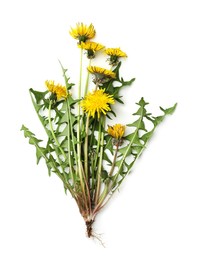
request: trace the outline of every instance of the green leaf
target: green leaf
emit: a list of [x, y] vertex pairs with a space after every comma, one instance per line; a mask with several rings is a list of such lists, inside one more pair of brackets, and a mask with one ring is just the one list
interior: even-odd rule
[[124, 81], [123, 77], [122, 79], [121, 77], [121, 82], [123, 86], [130, 86], [135, 80], [135, 78], [132, 78], [132, 79], [128, 81]]
[[139, 136], [135, 134], [135, 132], [132, 133], [124, 137], [124, 139], [129, 140], [127, 141], [131, 141], [134, 143], [132, 144], [142, 145], [140, 141]]
[[47, 152], [46, 148], [42, 147], [39, 146], [39, 142], [43, 141], [38, 139], [37, 139], [34, 134], [30, 131], [29, 130], [28, 128], [23, 125], [22, 124], [21, 131], [24, 131], [24, 136], [27, 138], [29, 138], [29, 143], [35, 146], [36, 147], [36, 151], [37, 163], [37, 165], [42, 157], [46, 160], [47, 160]]
[[104, 148], [104, 150], [108, 149], [113, 155], [113, 149], [114, 151], [113, 145], [113, 141], [112, 143], [113, 138], [109, 135], [105, 135], [104, 139], [105, 139], [106, 144]]
[[45, 96], [48, 92], [49, 91], [39, 92], [41, 91], [36, 91], [31, 88], [29, 90], [34, 96], [37, 104], [39, 104], [44, 98], [45, 100]]
[[105, 151], [104, 150], [103, 159], [104, 160], [108, 162], [108, 165], [112, 165], [112, 162]]
[[173, 114], [177, 106], [177, 103], [174, 103], [176, 104], [172, 107], [165, 109], [161, 107], [159, 108], [166, 114], [164, 115], [169, 115]]
[[65, 83], [67, 90], [70, 90], [72, 87], [73, 86], [76, 84], [70, 83], [69, 84], [70, 77], [69, 79], [66, 75], [67, 69], [65, 69], [60, 61], [59, 62], [63, 72], [63, 76], [65, 81]]
[[146, 131], [147, 131], [145, 127], [145, 125], [141, 118], [141, 116], [139, 119], [130, 124], [127, 124], [127, 126], [132, 127], [136, 127], [139, 131], [140, 129]]
[[130, 146], [128, 150], [128, 145], [124, 147], [119, 149], [119, 154], [120, 152], [121, 156], [125, 154], [126, 152], [126, 157], [128, 157], [131, 153], [131, 148]]
[[132, 146], [132, 153], [135, 157], [136, 156], [141, 153], [142, 149], [144, 149], [144, 146], [143, 145], [139, 146], [135, 145], [136, 146]]
[[144, 134], [141, 138], [141, 140], [142, 140], [146, 143], [152, 136], [154, 132], [154, 128], [153, 130]]
[[108, 172], [106, 170], [102, 170], [101, 175], [102, 179], [104, 180], [108, 178]]
[[144, 107], [150, 103], [145, 102], [144, 98], [142, 97], [138, 103], [135, 103], [142, 107]]

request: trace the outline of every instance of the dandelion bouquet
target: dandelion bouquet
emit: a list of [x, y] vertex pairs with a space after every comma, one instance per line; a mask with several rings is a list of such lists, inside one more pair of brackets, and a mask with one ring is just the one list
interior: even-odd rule
[[[121, 89], [133, 83], [134, 79], [126, 81], [120, 76], [121, 63], [120, 59], [128, 57], [120, 48], [106, 48], [102, 45], [96, 42], [90, 41], [95, 35], [95, 29], [91, 23], [88, 27], [82, 23], [78, 23], [75, 28], [71, 28], [70, 35], [77, 40], [80, 54], [80, 74], [77, 92], [78, 97], [74, 99], [72, 94], [76, 89], [67, 75], [67, 70], [61, 65], [64, 81], [64, 85], [58, 84], [51, 80], [45, 82], [47, 90], [43, 91], [29, 90], [32, 102], [39, 119], [48, 137], [45, 147], [41, 147], [41, 141], [28, 128], [23, 125], [21, 130], [23, 130], [25, 137], [29, 139], [29, 143], [35, 146], [36, 150], [37, 164], [42, 157], [47, 165], [49, 176], [52, 172], [59, 177], [63, 184], [65, 191], [69, 191], [79, 207], [79, 210], [86, 224], [88, 237], [92, 236], [92, 225], [97, 215], [106, 204], [130, 172], [136, 160], [140, 157], [157, 126], [164, 120], [165, 116], [173, 113], [177, 104], [167, 109], [160, 108], [163, 114], [159, 116], [154, 116], [146, 110], [148, 104], [142, 97], [136, 104], [136, 111], [134, 111], [135, 121], [125, 126], [121, 121], [120, 123], [115, 111], [115, 102], [123, 103], [120, 93]], [[103, 51], [106, 56], [109, 64], [109, 69], [96, 66], [92, 64], [94, 57]], [[87, 76], [85, 82], [82, 81], [82, 73], [83, 69], [82, 62], [84, 51], [88, 58]], [[117, 118], [117, 124], [107, 126], [106, 120]], [[149, 124], [149, 130], [147, 130], [147, 124]]]

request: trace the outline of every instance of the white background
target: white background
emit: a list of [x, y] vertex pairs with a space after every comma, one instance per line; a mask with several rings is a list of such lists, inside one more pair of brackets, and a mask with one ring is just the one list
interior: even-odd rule
[[[204, 33], [205, 19], [205, 10], [204, 1], [194, 0], [186, 0], [102, 1], [83, 0], [73, 1], [64, 0], [48, 1], [15, 1], [3, 0], [0, 4], [0, 111], [1, 115], [0, 140], [1, 161], [0, 188], [0, 260], [17, 259], [25, 260], [42, 259], [115, 259], [161, 260], [168, 259], [205, 260], [205, 165], [205, 137], [204, 96], [205, 80], [205, 37]], [[131, 115], [135, 108], [134, 104], [142, 96], [151, 103], [150, 109], [158, 112], [157, 106], [169, 107], [178, 101], [176, 113], [168, 118], [159, 127], [153, 139], [119, 192], [96, 219], [95, 232], [102, 233], [101, 238], [105, 244], [105, 249], [97, 242], [86, 238], [84, 223], [71, 196], [65, 196], [61, 183], [54, 175], [49, 178], [43, 161], [36, 167], [34, 147], [30, 146], [20, 130], [22, 122], [41, 138], [45, 136], [33, 109], [28, 92], [29, 87], [43, 91], [45, 79], [53, 79], [63, 83], [57, 58], [61, 60], [68, 69], [71, 81], [76, 82], [78, 73], [78, 51], [75, 41], [68, 34], [70, 26], [75, 26], [76, 22], [93, 23], [97, 31], [96, 40], [110, 47], [120, 47], [129, 55], [123, 66], [123, 78], [137, 77], [135, 83], [124, 91], [126, 105], [119, 108], [118, 121], [125, 119], [126, 123], [133, 120]]]

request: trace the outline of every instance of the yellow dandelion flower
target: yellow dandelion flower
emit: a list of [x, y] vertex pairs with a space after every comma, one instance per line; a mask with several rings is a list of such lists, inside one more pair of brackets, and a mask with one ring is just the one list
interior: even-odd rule
[[82, 42], [86, 42], [86, 40], [91, 39], [95, 36], [95, 32], [96, 33], [93, 25], [91, 24], [88, 26], [82, 23], [77, 23], [76, 26], [76, 28], [71, 28], [70, 32], [69, 32], [71, 36], [75, 39], [78, 39], [79, 41], [79, 45]]
[[105, 46], [102, 45], [102, 44], [91, 41], [89, 42], [80, 42], [82, 43], [78, 46], [83, 49], [88, 50], [98, 51], [104, 48]]
[[82, 108], [88, 115], [89, 116], [95, 117], [96, 112], [99, 120], [101, 113], [105, 114], [104, 115], [109, 111], [111, 110], [110, 105], [110, 104], [114, 104], [115, 102], [113, 98], [113, 95], [108, 95], [110, 94], [105, 93], [105, 89], [98, 89], [100, 90], [96, 90], [91, 93], [88, 93], [85, 97], [81, 102], [81, 106]]
[[128, 57], [126, 56], [128, 55], [119, 48], [107, 48], [105, 51], [106, 54], [110, 56], [124, 57]]
[[108, 81], [113, 78], [113, 79], [116, 78], [116, 74], [112, 71], [111, 70], [107, 70], [107, 69], [95, 66], [90, 66], [87, 68], [90, 73], [94, 75], [95, 78], [94, 78], [93, 82], [96, 84], [100, 85]]
[[83, 49], [87, 51], [87, 58], [89, 59], [93, 59], [95, 56], [95, 52], [103, 49], [104, 47], [104, 46], [98, 43], [90, 41], [91, 42], [80, 42], [82, 43], [78, 45], [78, 47]]
[[118, 64], [119, 62], [119, 58], [123, 57], [127, 57], [127, 54], [124, 52], [119, 48], [107, 48], [105, 51], [105, 52], [109, 57], [108, 62], [109, 60], [109, 64], [114, 66]]
[[89, 72], [93, 74], [97, 74], [108, 77], [113, 78], [117, 77], [116, 76], [116, 75], [113, 71], [105, 69], [106, 68], [103, 68], [95, 66], [90, 66], [87, 68]]
[[46, 86], [49, 91], [54, 94], [56, 99], [59, 100], [63, 98], [67, 98], [68, 94], [66, 87], [59, 84], [55, 84], [54, 81], [50, 80], [49, 82], [48, 79], [45, 83]]
[[125, 126], [120, 124], [116, 124], [112, 126], [108, 126], [108, 127], [107, 131], [109, 135], [118, 140], [120, 140], [123, 136], [125, 132]]

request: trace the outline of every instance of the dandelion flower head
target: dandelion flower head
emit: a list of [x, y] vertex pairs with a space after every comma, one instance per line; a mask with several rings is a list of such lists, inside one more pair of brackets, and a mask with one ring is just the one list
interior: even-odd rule
[[54, 81], [50, 80], [48, 82], [48, 79], [45, 83], [46, 86], [48, 90], [56, 96], [57, 100], [59, 100], [63, 98], [65, 98], [63, 99], [67, 98], [68, 94], [66, 87], [59, 84], [55, 84]]
[[81, 102], [81, 106], [82, 108], [88, 115], [89, 116], [95, 117], [96, 112], [99, 120], [101, 114], [107, 115], [105, 114], [109, 111], [111, 111], [110, 104], [114, 104], [115, 102], [113, 96], [106, 93], [105, 94], [105, 89], [99, 89], [87, 94], [85, 97]]
[[83, 49], [87, 51], [87, 58], [89, 59], [93, 59], [95, 56], [95, 52], [102, 50], [105, 47], [102, 44], [91, 41], [87, 42], [80, 42], [82, 43], [78, 45], [78, 47]]
[[111, 79], [117, 78], [116, 77], [116, 76], [115, 72], [111, 71], [112, 70], [107, 70], [107, 69], [95, 66], [90, 66], [87, 68], [90, 73], [94, 75], [94, 80], [92, 81], [96, 84], [97, 82], [99, 85], [104, 83], [110, 80]]
[[125, 132], [125, 126], [120, 124], [116, 124], [112, 126], [108, 126], [108, 127], [107, 131], [109, 135], [116, 139], [118, 139], [118, 140], [122, 138]]
[[79, 44], [81, 44], [81, 42], [85, 42], [89, 39], [95, 38], [94, 37], [96, 33], [93, 25], [91, 24], [88, 26], [82, 23], [77, 23], [75, 28], [71, 28], [70, 32], [69, 32], [71, 36], [75, 39], [77, 39], [79, 40]]
[[105, 51], [105, 52], [109, 57], [109, 59], [108, 60], [110, 65], [114, 66], [118, 64], [119, 62], [119, 58], [123, 57], [127, 57], [127, 54], [124, 52], [119, 48], [107, 48]]

